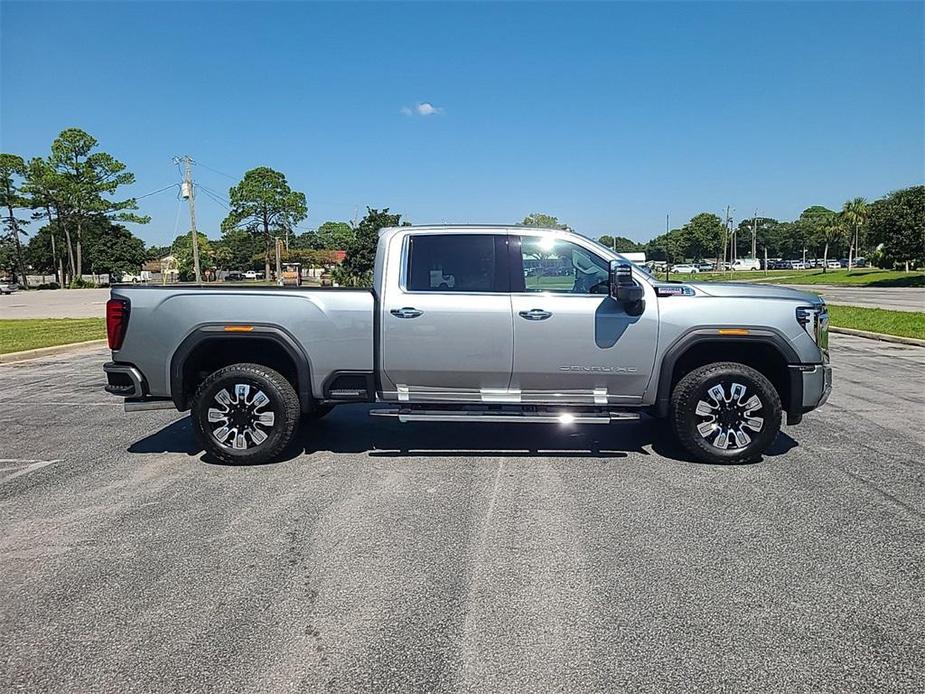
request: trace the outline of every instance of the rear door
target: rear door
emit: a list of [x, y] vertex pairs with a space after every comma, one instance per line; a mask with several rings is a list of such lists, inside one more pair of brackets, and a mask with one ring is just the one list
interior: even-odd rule
[[490, 233], [448, 233], [411, 234], [404, 239], [402, 268], [398, 289], [389, 288], [383, 302], [382, 358], [384, 372], [401, 400], [443, 400], [480, 401], [486, 393], [507, 389], [510, 381], [513, 356], [513, 333], [509, 279], [509, 258], [506, 235]]
[[653, 288], [646, 281], [640, 280], [646, 292], [645, 310], [639, 315], [631, 315], [609, 295], [609, 260], [597, 254], [591, 244], [584, 246], [568, 237], [511, 235], [512, 265], [521, 271], [512, 273], [512, 301], [514, 332], [514, 361], [511, 389], [520, 389], [523, 402], [578, 402], [601, 405], [639, 402], [646, 389], [654, 362], [658, 332], [658, 307]]

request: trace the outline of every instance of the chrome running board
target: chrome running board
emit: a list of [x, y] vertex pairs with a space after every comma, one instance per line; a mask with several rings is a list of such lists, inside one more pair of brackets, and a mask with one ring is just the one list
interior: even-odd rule
[[640, 420], [640, 413], [631, 411], [525, 411], [521, 412], [509, 411], [474, 410], [429, 410], [413, 408], [383, 408], [370, 410], [370, 416], [397, 418], [401, 422], [485, 422], [530, 423], [587, 424], [608, 424], [613, 421]]

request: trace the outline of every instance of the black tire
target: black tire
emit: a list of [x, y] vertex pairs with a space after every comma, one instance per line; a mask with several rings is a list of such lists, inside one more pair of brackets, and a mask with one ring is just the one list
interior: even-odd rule
[[[252, 363], [241, 363], [225, 367], [211, 374], [200, 384], [192, 400], [191, 411], [194, 431], [207, 452], [216, 459], [229, 464], [259, 464], [272, 461], [286, 448], [295, 433], [300, 417], [300, 405], [298, 397], [292, 386], [281, 374], [265, 366]], [[208, 421], [210, 409], [216, 412], [216, 417], [227, 415], [223, 420]], [[262, 404], [254, 406], [259, 397], [262, 392], [267, 400]], [[222, 429], [227, 429], [224, 443], [220, 438], [223, 434]], [[267, 423], [269, 411], [273, 413], [272, 421]], [[238, 390], [239, 386], [247, 386], [248, 390]], [[253, 388], [257, 388], [257, 393], [249, 394]], [[220, 394], [224, 390], [228, 398]]]
[[[717, 464], [735, 464], [755, 461], [770, 447], [779, 432], [781, 423], [781, 403], [777, 391], [764, 375], [752, 368], [735, 362], [719, 362], [697, 368], [682, 378], [675, 387], [671, 399], [671, 417], [673, 430], [683, 448], [699, 461]], [[722, 399], [715, 397], [722, 391]], [[754, 396], [759, 406], [755, 407]], [[721, 391], [713, 390], [717, 385]]]

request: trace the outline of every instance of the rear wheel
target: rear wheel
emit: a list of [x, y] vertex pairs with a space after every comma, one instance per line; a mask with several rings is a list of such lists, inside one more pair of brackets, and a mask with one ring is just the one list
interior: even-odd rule
[[204, 380], [193, 397], [191, 412], [195, 432], [208, 453], [227, 464], [260, 464], [275, 459], [291, 440], [299, 420], [300, 410], [298, 397], [292, 386], [281, 374], [263, 365], [243, 363], [225, 367], [213, 373]]
[[738, 463], [755, 461], [765, 452], [775, 439], [781, 425], [781, 403], [777, 391], [763, 374], [745, 365], [732, 362], [720, 362], [697, 368], [679, 381], [672, 394], [671, 415], [674, 431], [683, 447], [698, 460], [711, 463]]

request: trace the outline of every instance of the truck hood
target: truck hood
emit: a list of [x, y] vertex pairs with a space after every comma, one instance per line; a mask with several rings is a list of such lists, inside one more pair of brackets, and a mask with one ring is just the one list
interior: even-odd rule
[[754, 283], [734, 283], [694, 282], [686, 284], [709, 296], [763, 299], [781, 299], [804, 302], [810, 305], [818, 305], [824, 303], [823, 298], [816, 294], [780, 286]]

